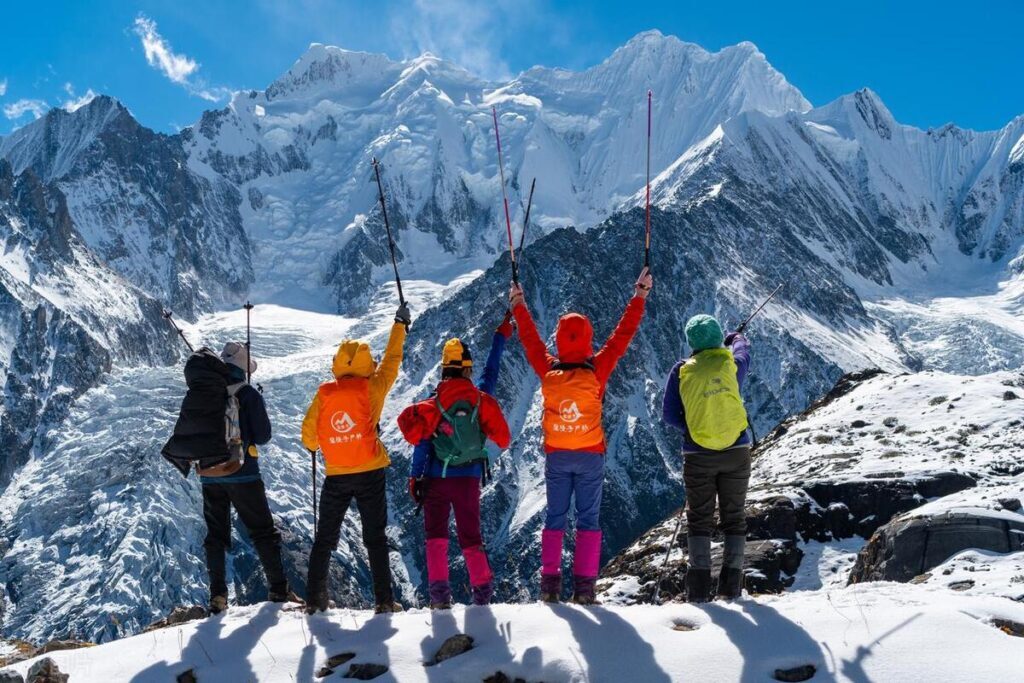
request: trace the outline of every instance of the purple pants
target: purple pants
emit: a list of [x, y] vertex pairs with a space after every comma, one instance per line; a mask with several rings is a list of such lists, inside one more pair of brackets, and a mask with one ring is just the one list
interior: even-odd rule
[[458, 540], [464, 555], [471, 586], [480, 586], [490, 583], [493, 577], [483, 545], [480, 521], [480, 480], [476, 477], [427, 478], [423, 505], [427, 558], [428, 582], [449, 581], [448, 551], [450, 514], [453, 510]]
[[544, 530], [542, 534], [542, 574], [550, 576], [560, 575], [564, 532], [571, 501], [575, 499], [576, 523], [576, 544], [573, 573], [578, 577], [591, 578], [597, 576], [600, 561], [601, 537], [599, 518], [603, 487], [604, 458], [602, 453], [559, 451], [547, 455], [545, 467], [547, 502], [547, 512]]

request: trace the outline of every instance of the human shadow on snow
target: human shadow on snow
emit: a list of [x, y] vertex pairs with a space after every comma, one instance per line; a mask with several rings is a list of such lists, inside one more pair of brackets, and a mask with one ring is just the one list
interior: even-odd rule
[[341, 622], [350, 613], [346, 611], [335, 615], [319, 614], [308, 617], [306, 623], [312, 636], [329, 657], [345, 652], [352, 652], [357, 656], [344, 667], [345, 672], [350, 664], [361, 663], [382, 664], [390, 669], [391, 665], [387, 641], [399, 632], [392, 622], [392, 614], [380, 614], [372, 616], [356, 629], [350, 630], [343, 628]]
[[713, 603], [698, 606], [716, 626], [720, 627], [739, 652], [744, 664], [738, 680], [742, 683], [771, 679], [775, 668], [787, 668], [810, 664], [816, 667], [815, 681], [835, 681], [834, 675], [826, 670], [824, 654], [819, 643], [800, 625], [785, 617], [772, 607], [749, 600], [741, 600], [731, 605], [738, 606], [739, 610]]
[[260, 642], [264, 634], [279, 621], [280, 605], [267, 603], [262, 606], [253, 617], [233, 630], [226, 638], [221, 636], [226, 615], [214, 616], [200, 623], [181, 652], [180, 662], [160, 661], [140, 672], [131, 679], [131, 683], [162, 683], [173, 680], [184, 671], [193, 669], [198, 680], [218, 680], [217, 676], [210, 670], [227, 668], [220, 674], [229, 673], [233, 680], [256, 680], [257, 676], [247, 656]]
[[657, 663], [652, 645], [643, 639], [634, 627], [616, 613], [600, 606], [581, 608], [565, 605], [550, 605], [551, 612], [568, 623], [582, 658], [580, 665], [586, 667], [586, 680], [643, 681], [647, 683], [671, 683], [671, 679], [667, 672]]

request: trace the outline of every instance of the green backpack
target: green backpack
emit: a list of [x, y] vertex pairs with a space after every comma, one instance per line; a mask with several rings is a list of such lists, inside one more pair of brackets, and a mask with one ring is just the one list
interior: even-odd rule
[[446, 477], [447, 467], [465, 465], [478, 460], [488, 461], [488, 454], [485, 446], [486, 438], [479, 424], [478, 417], [480, 402], [482, 398], [478, 397], [476, 405], [464, 400], [457, 401], [446, 411], [441, 404], [439, 399], [435, 399], [443, 419], [433, 438], [434, 454], [443, 464], [442, 477]]

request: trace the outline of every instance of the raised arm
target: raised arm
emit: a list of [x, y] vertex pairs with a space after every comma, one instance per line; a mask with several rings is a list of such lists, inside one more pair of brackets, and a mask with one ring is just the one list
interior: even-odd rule
[[615, 329], [599, 352], [595, 356], [594, 361], [595, 371], [599, 380], [602, 384], [606, 383], [615, 367], [628, 348], [640, 325], [645, 307], [645, 302], [652, 285], [652, 278], [645, 266], [636, 284], [633, 298], [629, 301], [623, 314]]
[[737, 378], [738, 384], [742, 387], [749, 369], [750, 361], [750, 342], [740, 333], [731, 333], [726, 339], [726, 346], [730, 348], [737, 367]]
[[514, 331], [511, 321], [511, 313], [507, 313], [505, 319], [495, 332], [481, 379], [477, 386], [481, 391], [493, 395], [496, 389], [500, 370], [501, 360], [508, 340]]
[[377, 419], [383, 406], [384, 399], [397, 378], [403, 357], [403, 348], [407, 333], [406, 325], [397, 321], [392, 327], [388, 341], [382, 358], [376, 370], [370, 379], [371, 391], [371, 396], [378, 405], [372, 406]]
[[545, 376], [556, 360], [548, 352], [544, 340], [540, 337], [535, 324], [526, 306], [521, 287], [514, 285], [510, 295], [510, 303], [519, 331], [520, 340], [529, 363], [539, 377]]

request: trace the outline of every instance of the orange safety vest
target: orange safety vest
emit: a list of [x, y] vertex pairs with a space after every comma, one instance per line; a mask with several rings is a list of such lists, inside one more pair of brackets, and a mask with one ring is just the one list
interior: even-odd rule
[[558, 364], [546, 373], [542, 381], [542, 392], [544, 400], [543, 426], [545, 435], [545, 444], [549, 450], [567, 450], [580, 451], [593, 450], [604, 451], [604, 434], [602, 422], [603, 404], [602, 398], [603, 390], [591, 364]]
[[327, 468], [351, 468], [366, 464], [377, 456], [378, 448], [377, 424], [373, 423], [368, 379], [359, 377], [342, 377], [335, 381], [322, 384], [318, 390], [320, 405], [317, 427], [319, 443]]

